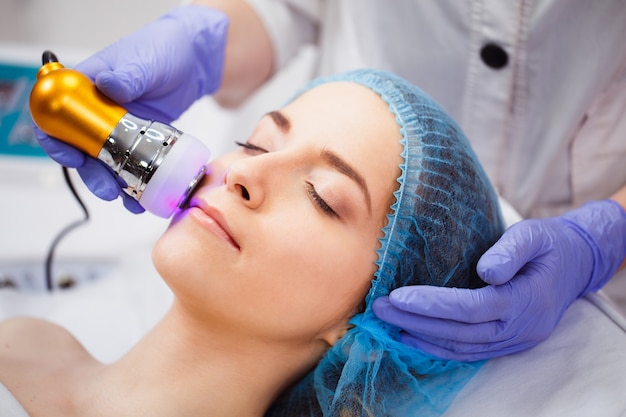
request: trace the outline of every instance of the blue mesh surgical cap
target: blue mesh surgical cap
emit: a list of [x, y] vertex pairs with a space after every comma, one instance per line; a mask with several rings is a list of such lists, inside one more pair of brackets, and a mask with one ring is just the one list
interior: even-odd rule
[[399, 342], [400, 329], [378, 319], [372, 311], [373, 301], [399, 287], [418, 284], [473, 288], [483, 285], [475, 271], [476, 260], [502, 235], [504, 228], [495, 192], [462, 131], [443, 109], [420, 89], [395, 75], [379, 70], [364, 69], [318, 79], [310, 83], [303, 91], [325, 83], [340, 81], [356, 82], [376, 92], [388, 105], [401, 129], [402, 158], [401, 173], [378, 251], [377, 270], [366, 298], [364, 310], [351, 319], [352, 328], [327, 352], [314, 369], [280, 398], [268, 412], [267, 416], [395, 416], [438, 416], [444, 412], [458, 392], [480, 367], [481, 363], [464, 363], [439, 359]]

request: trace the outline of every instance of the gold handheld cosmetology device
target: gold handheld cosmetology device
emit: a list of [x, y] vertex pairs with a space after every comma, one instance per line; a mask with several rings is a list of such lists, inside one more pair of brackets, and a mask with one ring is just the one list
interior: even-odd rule
[[51, 52], [47, 51], [43, 55], [43, 65], [37, 73], [37, 80], [30, 94], [30, 111], [35, 124], [48, 135], [67, 143], [102, 161], [124, 180], [127, 186], [124, 191], [134, 198], [148, 211], [160, 217], [169, 218], [177, 207], [183, 206], [205, 173], [210, 153], [204, 144], [192, 136], [186, 134], [167, 124], [140, 118], [129, 113], [122, 107], [101, 94], [88, 77], [78, 71], [63, 67]]

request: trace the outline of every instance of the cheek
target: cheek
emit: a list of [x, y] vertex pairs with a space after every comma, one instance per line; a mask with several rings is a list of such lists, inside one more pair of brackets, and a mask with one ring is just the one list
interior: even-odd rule
[[277, 314], [288, 315], [295, 310], [305, 321], [313, 317], [318, 317], [322, 320], [333, 321], [344, 319], [360, 304], [368, 290], [375, 270], [376, 249], [377, 241], [371, 243], [360, 234], [323, 232], [319, 227], [312, 230], [300, 229], [298, 233], [287, 237], [281, 241], [285, 244], [265, 260], [262, 275], [267, 278], [266, 284], [271, 283]]

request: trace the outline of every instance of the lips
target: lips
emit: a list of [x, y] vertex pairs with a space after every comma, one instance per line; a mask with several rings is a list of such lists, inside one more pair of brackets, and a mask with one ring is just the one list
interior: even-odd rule
[[220, 211], [201, 200], [197, 199], [192, 199], [190, 204], [189, 215], [196, 219], [202, 226], [228, 243], [235, 251], [240, 251], [240, 246], [233, 237], [233, 235], [225, 219]]

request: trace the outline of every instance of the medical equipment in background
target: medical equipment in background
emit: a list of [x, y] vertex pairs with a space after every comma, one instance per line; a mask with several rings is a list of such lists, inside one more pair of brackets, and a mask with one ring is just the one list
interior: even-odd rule
[[37, 74], [37, 80], [30, 94], [30, 111], [35, 124], [45, 133], [81, 150], [89, 155], [102, 161], [124, 180], [126, 187], [124, 191], [136, 200], [148, 211], [160, 217], [169, 218], [177, 207], [183, 206], [206, 172], [210, 151], [201, 141], [166, 124], [137, 117], [100, 93], [88, 77], [78, 71], [65, 68], [51, 51], [44, 51], [42, 58], [43, 64]]

